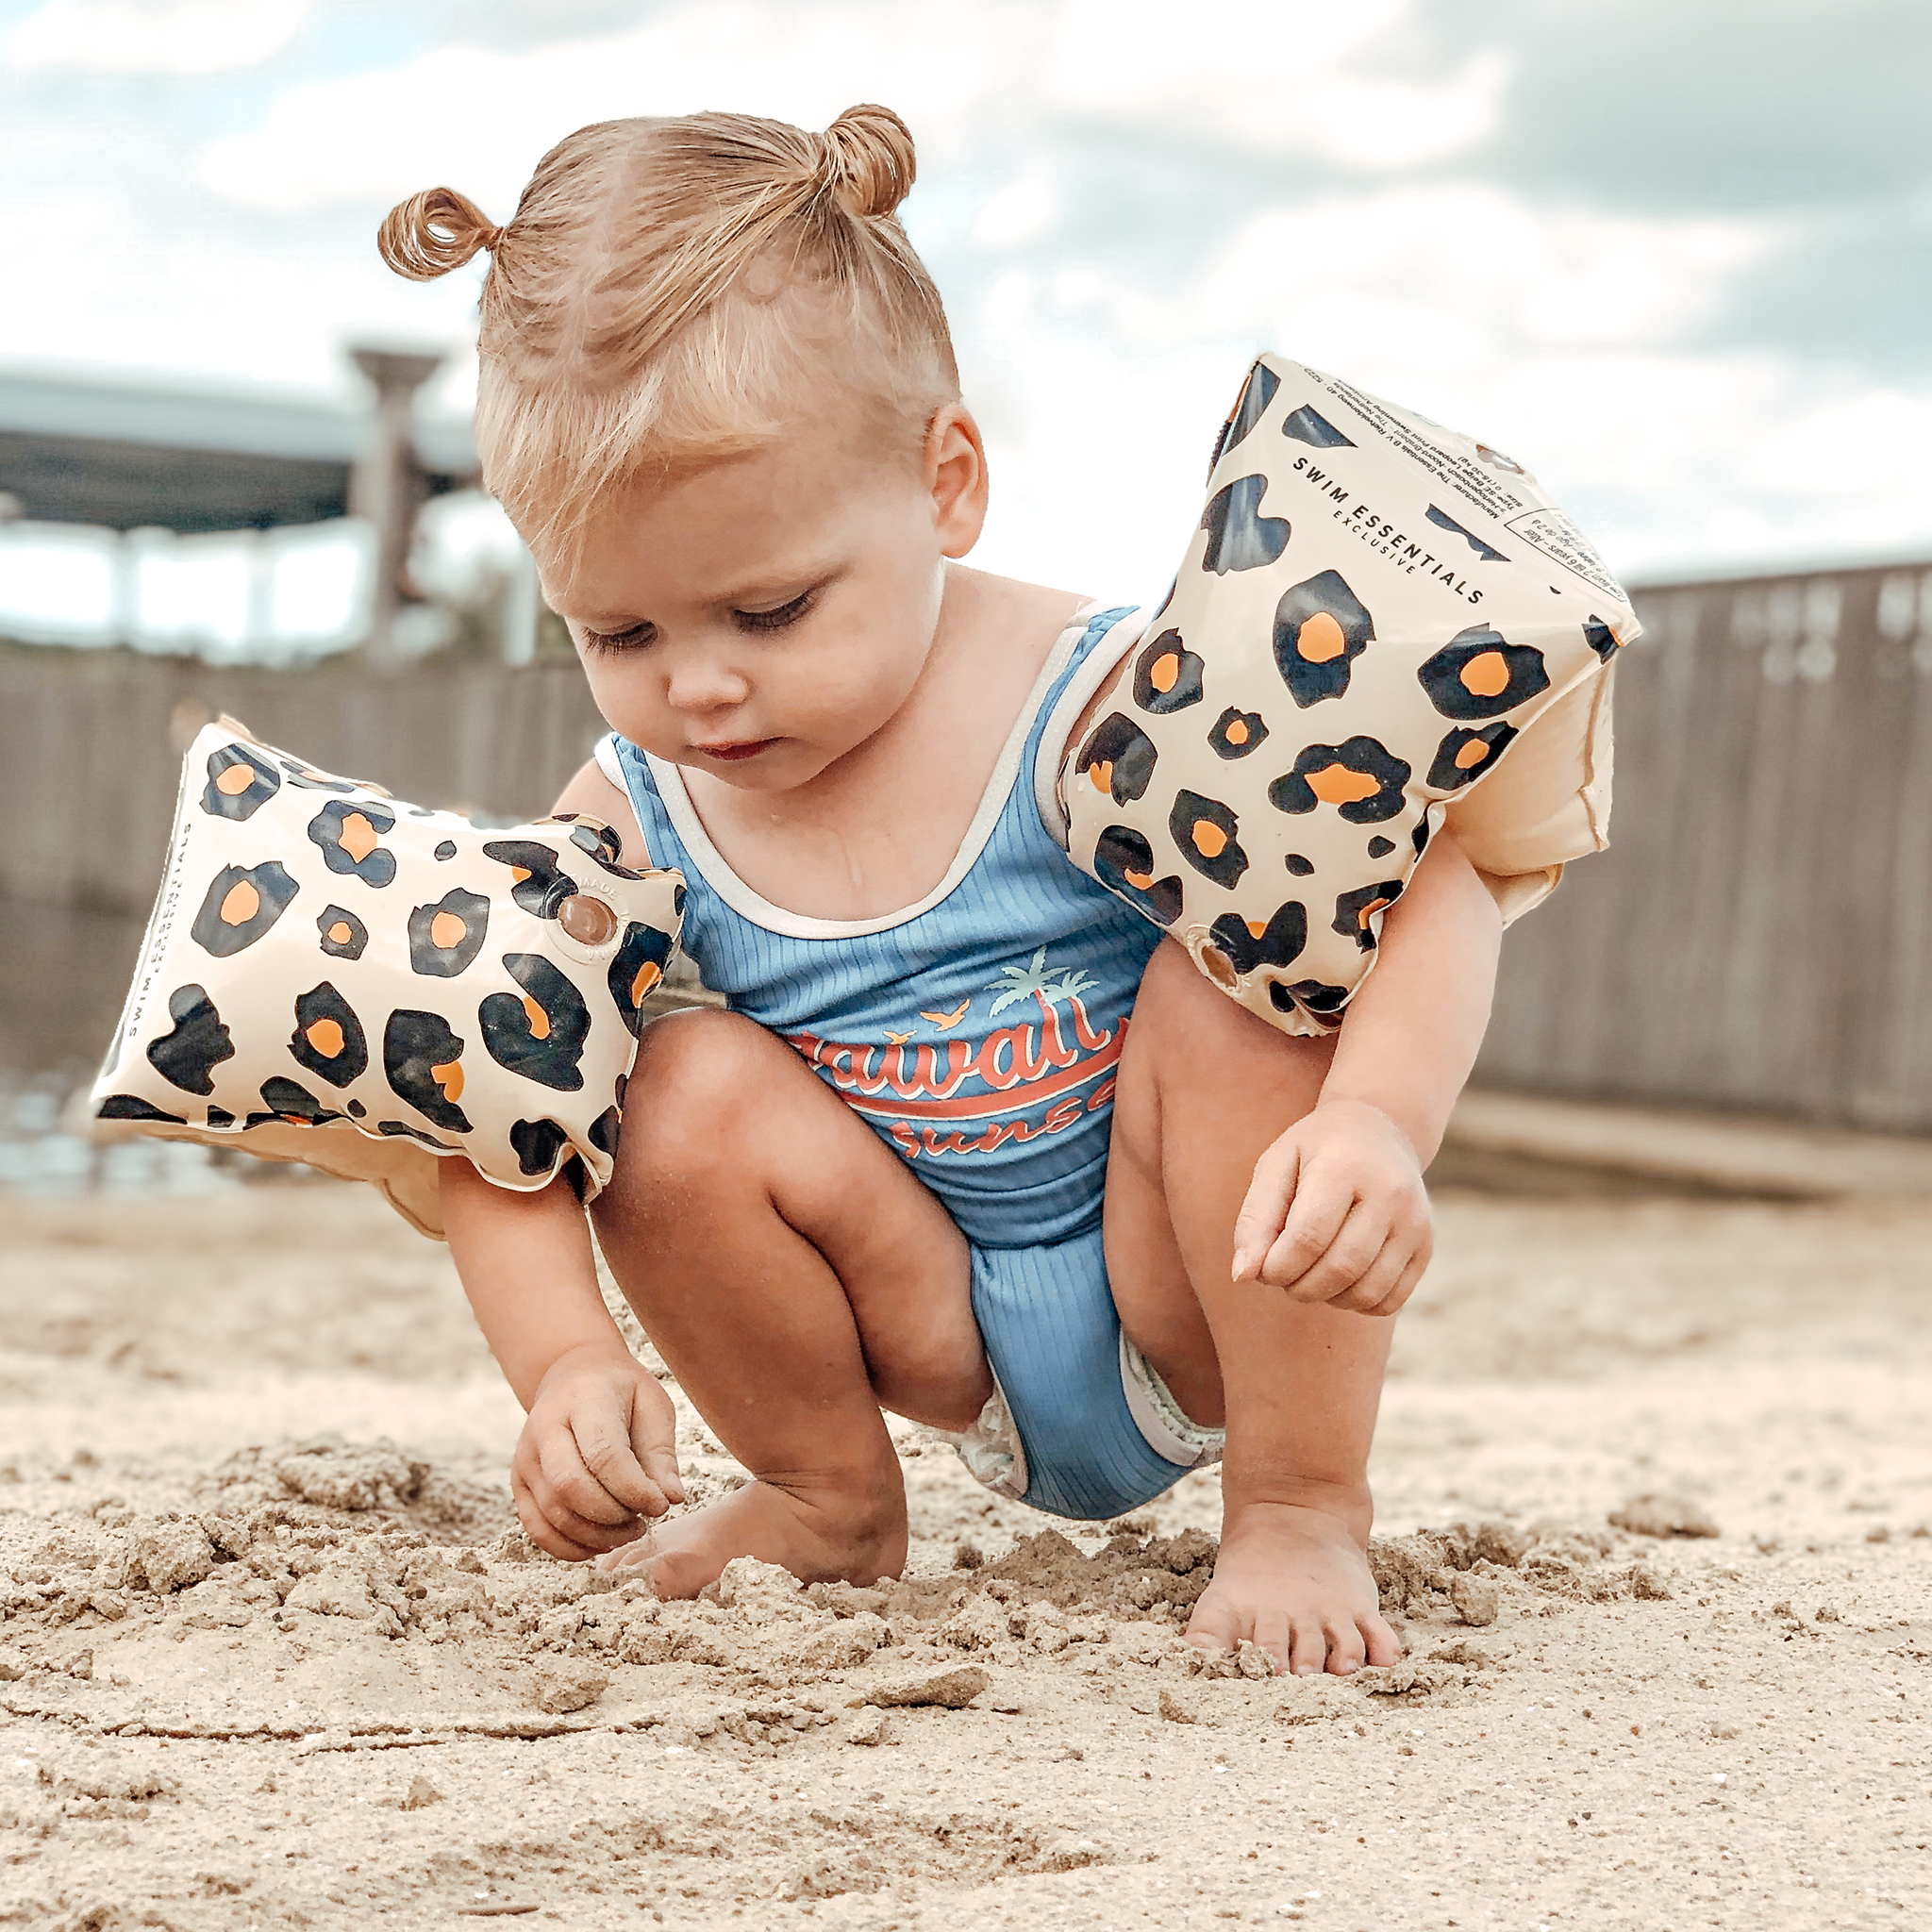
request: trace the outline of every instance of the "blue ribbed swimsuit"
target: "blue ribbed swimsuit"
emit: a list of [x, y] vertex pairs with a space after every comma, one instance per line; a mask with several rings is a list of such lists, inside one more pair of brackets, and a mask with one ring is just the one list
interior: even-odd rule
[[688, 881], [682, 946], [728, 1006], [785, 1038], [946, 1206], [970, 1244], [974, 1316], [1024, 1450], [1025, 1502], [1058, 1515], [1091, 1521], [1120, 1514], [1168, 1490], [1188, 1467], [1156, 1454], [1124, 1391], [1120, 1330], [1105, 1271], [1101, 1225], [1115, 1067], [1141, 975], [1160, 936], [1141, 916], [1074, 868], [1042, 821], [1036, 772], [1048, 721], [1091, 653], [1128, 610], [1080, 615], [1057, 642], [1015, 725], [952, 868], [922, 904], [874, 920], [823, 921], [786, 911], [753, 893], [717, 852], [692, 808], [679, 771], [613, 735], [599, 758], [628, 792], [654, 864], [678, 867]]

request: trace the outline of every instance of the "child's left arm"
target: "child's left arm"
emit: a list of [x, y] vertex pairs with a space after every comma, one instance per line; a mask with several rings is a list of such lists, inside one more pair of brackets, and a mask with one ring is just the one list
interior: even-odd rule
[[1393, 1315], [1412, 1291], [1432, 1252], [1431, 1219], [1421, 1174], [1437, 1151], [1451, 1108], [1473, 1065], [1491, 1013], [1502, 921], [1488, 889], [1452, 837], [1442, 832], [1416, 866], [1407, 891], [1385, 917], [1375, 969], [1350, 1003], [1319, 1104], [1262, 1154], [1236, 1224], [1234, 1275], [1280, 1288], [1297, 1300], [1377, 1315]]

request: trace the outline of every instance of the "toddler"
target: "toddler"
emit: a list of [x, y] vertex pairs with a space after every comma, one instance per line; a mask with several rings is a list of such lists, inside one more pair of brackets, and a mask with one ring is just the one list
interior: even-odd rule
[[681, 1495], [671, 1400], [626, 1349], [599, 1295], [586, 1215], [565, 1183], [529, 1196], [494, 1189], [459, 1159], [440, 1168], [448, 1239], [479, 1323], [527, 1414], [511, 1476], [525, 1529], [556, 1557], [640, 1567], [664, 1596], [691, 1595], [747, 1553], [810, 1579], [876, 1580], [906, 1561], [907, 1503], [882, 1409], [956, 1435], [975, 1474], [1042, 1510], [1082, 1521], [1127, 1513], [1220, 1457], [1224, 1515], [1218, 1565], [1188, 1634], [1208, 1647], [1253, 1640], [1294, 1673], [1345, 1673], [1399, 1657], [1364, 1557], [1373, 1509], [1365, 1471], [1392, 1322], [1430, 1257], [1423, 1174], [1480, 1042], [1491, 1000], [1501, 917], [1452, 836], [1435, 839], [1384, 927], [1378, 964], [1333, 1037], [1287, 1038], [1228, 1000], [1141, 916], [1072, 866], [1046, 820], [1060, 746], [1106, 703], [1131, 610], [966, 567], [988, 510], [988, 460], [959, 389], [941, 301], [893, 212], [914, 181], [913, 142], [893, 113], [867, 105], [819, 133], [726, 112], [591, 125], [549, 153], [502, 229], [447, 189], [399, 206], [381, 233], [391, 266], [425, 279], [486, 250], [477, 430], [488, 482], [530, 545], [612, 734], [556, 806], [611, 824], [628, 863], [679, 868], [689, 883], [683, 943], [727, 1009], [682, 1011], [647, 1028], [626, 1092], [614, 1176], [590, 1214], [616, 1280], [683, 1390], [755, 1481], [652, 1530]]

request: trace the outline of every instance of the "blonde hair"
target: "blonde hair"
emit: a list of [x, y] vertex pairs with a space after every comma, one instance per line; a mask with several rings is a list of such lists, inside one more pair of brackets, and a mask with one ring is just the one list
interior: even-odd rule
[[390, 268], [415, 280], [442, 276], [487, 249], [492, 258], [481, 292], [476, 437], [486, 481], [532, 546], [567, 543], [597, 496], [640, 476], [713, 460], [774, 440], [800, 412], [801, 398], [831, 378], [866, 419], [866, 431], [898, 443], [919, 442], [935, 410], [960, 393], [941, 298], [893, 213], [916, 177], [912, 136], [891, 109], [867, 104], [847, 108], [823, 134], [748, 115], [715, 112], [599, 123], [575, 132], [542, 158], [508, 225], [494, 227], [473, 201], [442, 187], [401, 202], [382, 223], [377, 244]]

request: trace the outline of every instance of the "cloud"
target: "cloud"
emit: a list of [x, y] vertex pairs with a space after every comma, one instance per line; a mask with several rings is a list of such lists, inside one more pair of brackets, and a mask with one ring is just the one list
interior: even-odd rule
[[291, 44], [310, 12], [311, 0], [48, 0], [7, 35], [5, 63], [15, 72], [201, 76], [258, 66]]

